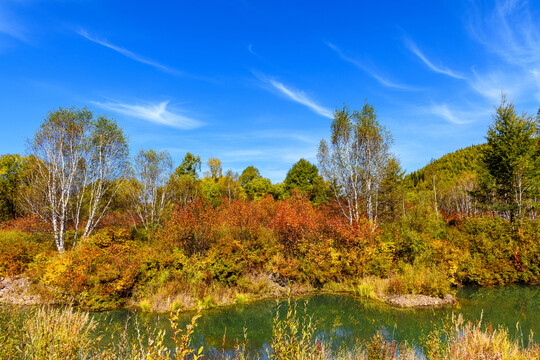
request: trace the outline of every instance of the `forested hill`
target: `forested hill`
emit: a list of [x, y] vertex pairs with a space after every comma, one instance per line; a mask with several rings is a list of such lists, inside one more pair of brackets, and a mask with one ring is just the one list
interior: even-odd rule
[[436, 160], [433, 160], [428, 164], [422, 168], [407, 175], [404, 180], [406, 185], [413, 187], [420, 187], [429, 186], [431, 189], [434, 174], [437, 181], [448, 185], [456, 181], [465, 174], [475, 176], [478, 170], [482, 151], [487, 144], [481, 144], [479, 145], [472, 145], [447, 154]]

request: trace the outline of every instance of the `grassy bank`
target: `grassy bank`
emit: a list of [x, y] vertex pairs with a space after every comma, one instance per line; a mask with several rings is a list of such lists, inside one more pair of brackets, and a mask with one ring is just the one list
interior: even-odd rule
[[[206, 349], [204, 345], [194, 349], [190, 340], [197, 329], [197, 322], [201, 314], [197, 313], [186, 327], [179, 325], [177, 312], [170, 312], [170, 329], [167, 333], [162, 329], [143, 327], [134, 316], [126, 322], [123, 332], [116, 333], [110, 340], [96, 330], [96, 323], [88, 314], [70, 307], [58, 308], [44, 307], [20, 309], [16, 307], [2, 306], [0, 310], [0, 358], [5, 359], [141, 359], [195, 359], [216, 356], [222, 359], [255, 359], [261, 356], [248, 351], [249, 329], [245, 329], [245, 339], [238, 339], [236, 347], [231, 351]], [[507, 328], [494, 328], [481, 322], [465, 322], [461, 316], [455, 316], [445, 324], [432, 330], [420, 344], [411, 345], [406, 342], [398, 343], [377, 333], [368, 339], [359, 339], [354, 347], [335, 351], [330, 349], [340, 348], [334, 344], [322, 341], [315, 336], [316, 323], [299, 308], [290, 299], [285, 312], [276, 312], [272, 328], [272, 336], [265, 354], [269, 359], [376, 359], [381, 360], [404, 359], [420, 359], [418, 348], [428, 360], [510, 359], [531, 360], [540, 358], [540, 347], [530, 338], [528, 345], [510, 337]], [[174, 348], [167, 348], [165, 343], [174, 343]]]

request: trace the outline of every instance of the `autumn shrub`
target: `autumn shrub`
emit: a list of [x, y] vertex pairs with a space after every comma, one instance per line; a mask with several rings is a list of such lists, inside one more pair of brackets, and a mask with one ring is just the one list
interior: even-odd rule
[[536, 282], [540, 280], [540, 227], [537, 221], [526, 221], [521, 228], [516, 231], [515, 238], [516, 246], [512, 254], [512, 261], [518, 273], [518, 281], [529, 282]]
[[98, 224], [96, 225], [96, 229], [101, 230], [99, 229], [104, 229], [114, 227], [119, 228], [123, 228], [127, 229], [133, 226], [134, 219], [125, 212], [117, 211], [111, 211], [105, 214]]
[[47, 237], [49, 238], [51, 237], [46, 235], [51, 231], [51, 225], [45, 222], [36, 215], [28, 215], [30, 216], [19, 217], [8, 221], [0, 222], [0, 229], [8, 231], [11, 230], [15, 230], [29, 234], [36, 234], [43, 238]]
[[43, 260], [38, 259], [35, 265], [43, 267], [36, 270], [36, 274], [41, 275], [38, 281], [56, 290], [58, 294], [77, 301], [85, 308], [93, 310], [102, 310], [118, 307], [130, 296], [140, 274], [140, 253], [134, 243], [129, 240], [129, 233], [123, 229], [114, 230], [106, 229], [97, 233], [71, 251]]
[[245, 256], [246, 250], [244, 246], [237, 240], [232, 238], [227, 238], [220, 241], [209, 251], [207, 258], [209, 268], [214, 278], [220, 282], [229, 285], [236, 285], [238, 279], [245, 271], [247, 261]]
[[[469, 284], [475, 284], [484, 286], [499, 285], [520, 281], [520, 273], [525, 272], [522, 266], [522, 258], [515, 233], [510, 222], [496, 217], [482, 216], [484, 217], [470, 217], [465, 221], [460, 229], [460, 233], [452, 238], [453, 243], [459, 248], [467, 250], [462, 259], [459, 270], [461, 283]], [[536, 258], [532, 256], [533, 264], [526, 265], [531, 268], [537, 274], [538, 262], [535, 266]], [[532, 251], [538, 253], [534, 245]]]
[[257, 206], [257, 204], [244, 200], [236, 200], [231, 203], [227, 202], [223, 202], [217, 209], [217, 217], [215, 220], [232, 236], [239, 241], [243, 242], [252, 240], [258, 236], [262, 227], [269, 221], [265, 218], [265, 214], [260, 211], [261, 206]]
[[299, 250], [301, 254], [299, 257], [301, 277], [303, 281], [311, 283], [316, 286], [320, 286], [329, 281], [342, 279], [343, 275], [343, 266], [346, 262], [345, 256], [335, 248], [332, 240], [327, 240], [314, 243], [308, 241], [304, 241], [299, 244]]
[[315, 210], [312, 204], [305, 198], [298, 195], [295, 195], [288, 199], [277, 203], [276, 206], [276, 212], [272, 221], [272, 228], [275, 232], [279, 242], [283, 245], [285, 253], [292, 254], [298, 244], [304, 239], [317, 239], [320, 232], [318, 231], [319, 225], [319, 215]]
[[170, 218], [158, 232], [155, 239], [159, 242], [167, 244], [171, 247], [178, 246], [184, 249], [187, 255], [204, 252], [211, 248], [215, 242], [218, 236], [217, 229], [219, 224], [216, 225], [217, 213], [212, 204], [201, 200], [198, 200], [181, 208], [177, 207], [173, 210]]
[[161, 285], [172, 277], [181, 277], [190, 260], [185, 254], [183, 249], [176, 247], [177, 248], [160, 247], [158, 243], [147, 248], [141, 249], [141, 270], [140, 281], [144, 283], [151, 282], [155, 282], [156, 287]]
[[352, 248], [362, 248], [367, 244], [374, 241], [380, 234], [380, 229], [374, 229], [366, 218], [361, 218], [356, 221], [350, 222], [343, 215], [339, 207], [335, 204], [317, 206], [316, 210], [319, 214], [318, 221], [320, 225], [318, 229], [323, 237], [332, 239], [335, 243], [337, 247]]
[[24, 273], [33, 260], [36, 255], [48, 247], [48, 243], [39, 242], [34, 235], [15, 230], [10, 230], [6, 231], [0, 231], [0, 276], [4, 277], [8, 276], [10, 277]]
[[390, 273], [394, 265], [395, 249], [393, 242], [379, 241], [379, 243], [371, 244], [364, 249], [364, 275], [371, 275], [385, 277]]
[[272, 271], [274, 280], [281, 284], [279, 285], [285, 286], [290, 283], [298, 281], [302, 278], [302, 274], [300, 268], [300, 261], [296, 258], [285, 256], [283, 252], [278, 252], [273, 255], [271, 262], [272, 266]]

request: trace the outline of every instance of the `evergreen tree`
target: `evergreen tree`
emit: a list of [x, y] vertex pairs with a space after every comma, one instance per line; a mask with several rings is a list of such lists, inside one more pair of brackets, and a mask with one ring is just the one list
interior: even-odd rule
[[184, 175], [188, 175], [194, 178], [198, 178], [198, 173], [201, 169], [201, 161], [200, 156], [195, 156], [188, 151], [185, 156], [183, 161], [181, 165], [176, 168], [175, 173], [178, 176]]
[[507, 216], [513, 223], [516, 217], [521, 218], [527, 210], [531, 208], [537, 181], [538, 167], [537, 161], [538, 157], [538, 144], [536, 136], [536, 124], [533, 117], [526, 114], [518, 115], [513, 104], [503, 98], [493, 117], [493, 123], [489, 128], [487, 136], [487, 146], [484, 150], [482, 160], [483, 170], [480, 182], [480, 189], [479, 194], [483, 201], [493, 209]]

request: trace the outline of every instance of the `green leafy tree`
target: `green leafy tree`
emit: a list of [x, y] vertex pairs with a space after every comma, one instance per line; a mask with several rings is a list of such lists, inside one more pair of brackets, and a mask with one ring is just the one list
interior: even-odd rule
[[516, 113], [514, 105], [503, 97], [493, 116], [493, 122], [487, 131], [487, 144], [483, 152], [483, 170], [480, 182], [480, 192], [482, 200], [494, 209], [505, 215], [513, 222], [524, 215], [526, 211], [532, 207], [532, 200], [538, 184], [538, 140], [536, 136], [536, 125], [534, 118], [524, 113], [520, 115]]
[[332, 186], [336, 200], [344, 214], [351, 223], [358, 221], [364, 211], [375, 229], [378, 213], [378, 199], [390, 156], [390, 146], [393, 141], [389, 132], [377, 120], [373, 106], [366, 102], [361, 111], [356, 111], [351, 112], [347, 106], [335, 111], [331, 127], [332, 132], [329, 144], [323, 139], [319, 145], [318, 156], [321, 171], [324, 177]]
[[257, 178], [261, 178], [261, 175], [259, 171], [256, 167], [252, 166], [247, 166], [243, 171], [239, 178], [240, 183], [243, 188], [250, 182], [255, 179]]
[[177, 176], [186, 175], [196, 178], [198, 177], [198, 173], [201, 169], [201, 163], [200, 156], [195, 156], [189, 152], [185, 156], [183, 162], [176, 168], [175, 173]]
[[215, 207], [221, 204], [223, 196], [221, 187], [219, 183], [214, 178], [210, 177], [206, 177], [201, 180], [200, 185], [201, 191], [201, 195]]
[[269, 192], [270, 195], [276, 200], [283, 200], [285, 196], [285, 191], [283, 183], [279, 183], [277, 184], [273, 184]]
[[326, 196], [325, 191], [326, 187], [323, 178], [319, 175], [317, 167], [304, 159], [300, 159], [297, 163], [296, 162], [288, 172], [283, 184], [285, 191], [290, 195], [294, 189], [304, 196], [308, 196], [310, 200], [316, 203], [324, 202]]
[[197, 179], [192, 175], [179, 175], [175, 172], [170, 178], [167, 186], [171, 192], [171, 201], [181, 207], [185, 206], [190, 203], [197, 199], [200, 195], [200, 184], [201, 180]]
[[185, 156], [181, 164], [177, 167], [169, 180], [168, 188], [171, 190], [171, 200], [176, 204], [182, 207], [195, 200], [200, 194], [200, 180], [198, 180], [198, 172], [201, 171], [201, 163], [200, 156], [196, 156], [188, 152]]
[[19, 192], [24, 175], [23, 172], [23, 160], [19, 154], [5, 154], [0, 157], [0, 221], [3, 221], [13, 219], [19, 215], [21, 210], [18, 205]]
[[266, 178], [259, 177], [253, 179], [244, 186], [244, 190], [246, 194], [250, 200], [259, 200], [263, 198], [266, 194], [270, 194], [274, 189], [272, 184], [270, 180]]

